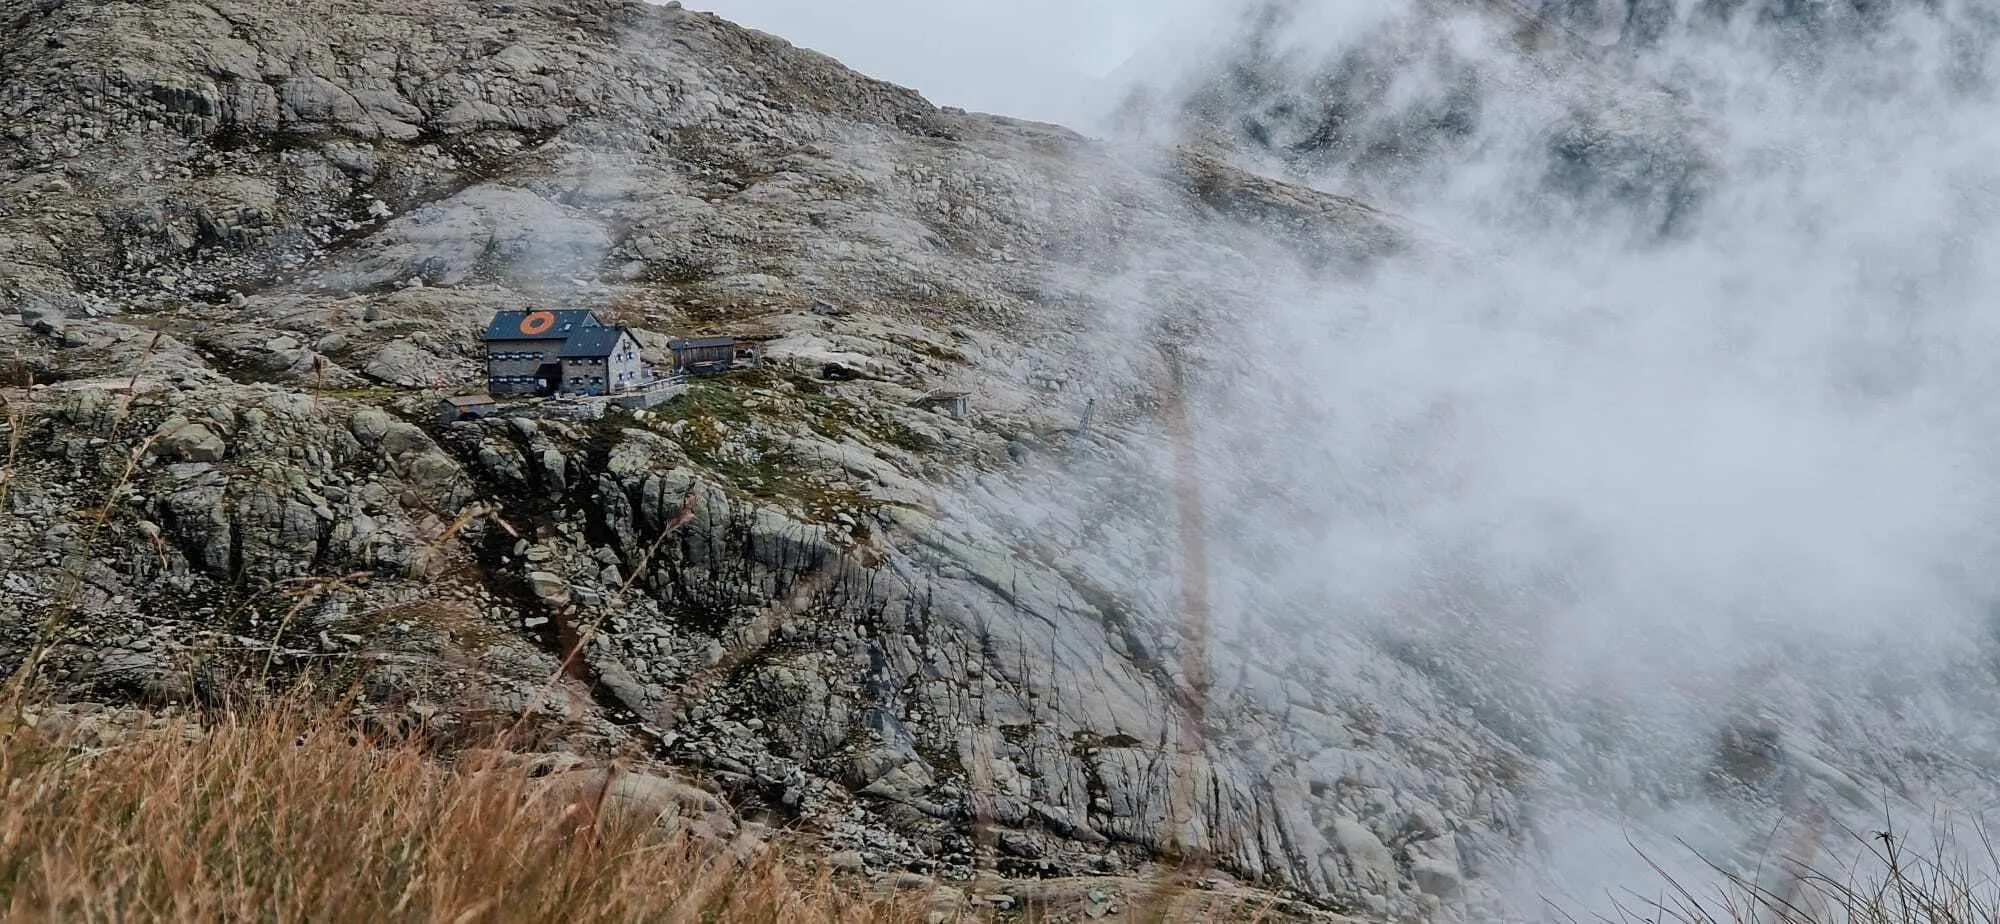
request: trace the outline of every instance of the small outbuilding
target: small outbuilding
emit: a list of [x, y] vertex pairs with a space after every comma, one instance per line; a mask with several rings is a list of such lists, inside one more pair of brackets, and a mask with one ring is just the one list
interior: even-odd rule
[[746, 366], [752, 367], [762, 365], [762, 343], [730, 337], [704, 337], [672, 340], [668, 346], [674, 358], [674, 370], [677, 374], [696, 375], [715, 374]]
[[451, 423], [456, 421], [477, 419], [490, 416], [497, 411], [497, 404], [492, 397], [485, 395], [463, 395], [444, 398], [439, 404], [439, 418], [441, 423]]

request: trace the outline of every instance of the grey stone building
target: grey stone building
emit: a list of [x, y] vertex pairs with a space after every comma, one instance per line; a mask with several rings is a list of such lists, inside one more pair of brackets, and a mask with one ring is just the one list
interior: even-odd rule
[[649, 379], [640, 357], [640, 346], [627, 328], [603, 323], [593, 312], [583, 310], [498, 311], [481, 337], [486, 345], [488, 392], [494, 395], [609, 395], [643, 386]]

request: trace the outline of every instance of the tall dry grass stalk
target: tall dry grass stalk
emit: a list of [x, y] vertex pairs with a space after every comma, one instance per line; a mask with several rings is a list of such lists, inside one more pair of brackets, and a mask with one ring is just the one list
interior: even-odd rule
[[9, 921], [336, 922], [670, 922], [685, 921], [900, 922], [924, 919], [915, 897], [873, 900], [765, 854], [752, 858], [702, 844], [646, 816], [605, 810], [611, 802], [543, 785], [524, 767], [437, 763], [413, 745], [375, 749], [357, 741], [345, 722], [301, 707], [279, 707], [202, 728], [175, 721], [116, 737], [107, 748], [21, 724], [0, 730], [0, 783], [10, 807], [0, 818], [0, 916]]
[[[44, 660], [49, 656], [74, 617], [78, 615], [78, 599], [86, 582], [87, 558], [95, 552], [97, 543], [138, 470], [156, 442], [180, 428], [152, 435], [139, 442], [127, 455], [124, 465], [108, 490], [104, 502], [95, 511], [84, 511], [85, 532], [77, 546], [78, 554], [64, 564], [55, 597], [20, 665], [0, 685], [0, 701], [10, 704], [18, 712], [22, 695], [31, 687]], [[7, 512], [0, 507], [0, 517]]]
[[131, 407], [137, 396], [139, 380], [147, 364], [154, 355], [166, 336], [161, 332], [156, 332], [141, 355], [133, 366], [130, 377], [113, 413], [113, 419], [108, 438], [116, 439], [123, 424], [130, 414]]
[[[31, 391], [24, 388], [18, 397], [0, 395], [0, 402], [4, 402], [8, 433], [7, 455], [4, 468], [0, 468], [0, 517], [6, 514], [6, 502], [16, 474], [25, 423], [23, 405]], [[32, 375], [28, 380], [32, 387]]]
[[1993, 924], [2000, 919], [2000, 856], [1986, 826], [1975, 823], [1970, 851], [1951, 825], [1941, 826], [1933, 842], [1917, 848], [1893, 831], [1847, 833], [1860, 849], [1841, 867], [1787, 857], [1755, 879], [1709, 863], [1715, 882], [1705, 887], [1692, 886], [1647, 857], [1665, 885], [1656, 898], [1632, 898], [1620, 904], [1615, 915], [1599, 918], [1607, 924], [1934, 924]]

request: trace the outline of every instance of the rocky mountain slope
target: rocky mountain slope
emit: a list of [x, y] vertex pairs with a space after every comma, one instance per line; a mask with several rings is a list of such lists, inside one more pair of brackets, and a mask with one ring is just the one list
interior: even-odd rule
[[[1117, 320], [1217, 308], [1219, 272], [1301, 254], [1332, 270], [1405, 245], [1394, 221], [1356, 203], [1266, 181], [1200, 157], [1125, 156], [1056, 128], [936, 109], [912, 93], [701, 13], [634, 3], [436, 3], [399, 6], [9, 2], [3, 13], [0, 272], [12, 324], [4, 545], [6, 650], [68, 694], [209, 701], [256, 677], [333, 665], [382, 709], [465, 730], [539, 711], [566, 750], [640, 753], [705, 775], [748, 814], [814, 831], [875, 869], [968, 870], [982, 842], [1009, 873], [1119, 872], [1179, 840], [1167, 802], [1178, 779], [1198, 795], [1177, 820], [1232, 873], [1335, 905], [1414, 903], [1418, 895], [1379, 834], [1300, 780], [1275, 795], [1249, 760], [1220, 749], [1177, 762], [1176, 608], [1142, 585], [1171, 549], [1157, 524], [1167, 498], [1117, 459], [1158, 448], [1142, 413], [1155, 399], [1141, 325], [1110, 345], [1080, 336]], [[767, 368], [703, 383], [671, 406], [584, 422], [522, 414], [441, 427], [435, 398], [480, 387], [476, 334], [492, 310], [530, 305], [588, 308], [638, 327], [654, 361], [665, 336], [723, 332], [766, 339]], [[1030, 494], [1093, 485], [1068, 513], [1032, 525], [982, 513]], [[965, 422], [911, 405], [941, 387], [973, 390], [976, 412]], [[1092, 442], [1067, 440], [1094, 398]], [[829, 362], [861, 373], [853, 382], [822, 379]], [[1328, 702], [1323, 735], [1347, 736]], [[570, 692], [545, 702], [551, 674]]]
[[[1286, 498], [1285, 472], [1221, 467], [1174, 476], [1177, 451], [1227, 455], [1232, 447], [1172, 427], [1184, 401], [1289, 400], [1234, 372], [1272, 359], [1256, 308], [1281, 284], [1342, 285], [1388, 253], [1427, 253], [1422, 234], [1366, 204], [1248, 172], [1212, 147], [1117, 147], [1044, 125], [948, 110], [781, 41], [684, 8], [605, 0], [411, 0], [401, 4], [0, 0], [0, 301], [5, 307], [7, 462], [0, 484], [0, 650], [66, 696], [211, 703], [272, 677], [312, 674], [360, 684], [378, 721], [462, 738], [527, 720], [550, 750], [641, 758], [713, 786], [738, 819], [805, 830], [857, 870], [963, 878], [988, 865], [1011, 877], [1129, 873], [1163, 857], [1202, 854], [1228, 879], [1284, 893], [1326, 913], [1494, 918], [1502, 877], [1532, 841], [1547, 781], [1616, 777], [1680, 795], [1701, 790], [1707, 752], [1551, 752], [1532, 695], [1487, 679], [1451, 645], [1324, 626], [1325, 604], [1260, 585], [1269, 550], [1320, 528]], [[718, 332], [765, 340], [767, 367], [700, 382], [671, 405], [574, 421], [528, 406], [490, 420], [439, 423], [437, 398], [481, 389], [478, 334], [494, 309], [588, 308], [636, 327], [655, 363], [667, 337]], [[1215, 535], [1217, 615], [1204, 624], [1191, 535]], [[972, 392], [966, 420], [920, 406], [939, 389]], [[1283, 442], [1284, 428], [1230, 439]]]

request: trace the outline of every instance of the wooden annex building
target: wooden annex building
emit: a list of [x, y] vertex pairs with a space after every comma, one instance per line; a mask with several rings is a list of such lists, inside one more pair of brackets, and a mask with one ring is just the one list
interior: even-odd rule
[[762, 346], [759, 342], [730, 337], [705, 337], [672, 340], [668, 346], [674, 357], [675, 373], [693, 375], [714, 374], [745, 366], [755, 367], [762, 364]]

